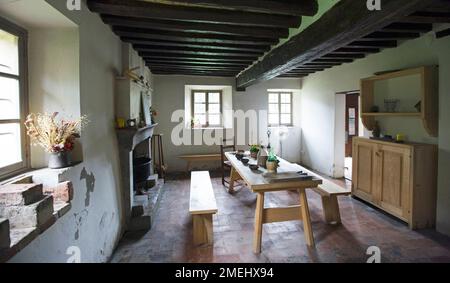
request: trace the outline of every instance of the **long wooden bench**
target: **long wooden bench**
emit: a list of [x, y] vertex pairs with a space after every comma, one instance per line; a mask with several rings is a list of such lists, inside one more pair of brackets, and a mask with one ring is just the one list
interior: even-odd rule
[[188, 162], [187, 163], [186, 171], [189, 172], [191, 167], [192, 162], [196, 162], [213, 161], [221, 161], [221, 154], [219, 153], [215, 154], [206, 154], [186, 155], [182, 155], [177, 157], [184, 160]]
[[193, 217], [193, 240], [195, 245], [201, 245], [206, 244], [211, 245], [213, 242], [213, 221], [212, 216], [218, 212], [217, 205], [211, 181], [209, 172], [205, 171], [199, 172], [192, 172], [191, 175], [190, 200], [190, 213]]
[[351, 194], [351, 190], [343, 188], [340, 186], [332, 182], [327, 180], [323, 180], [323, 184], [318, 186], [319, 187], [312, 189], [321, 196], [324, 214], [325, 221], [330, 224], [340, 224], [341, 222], [340, 212], [339, 205], [337, 197], [340, 196], [346, 196]]

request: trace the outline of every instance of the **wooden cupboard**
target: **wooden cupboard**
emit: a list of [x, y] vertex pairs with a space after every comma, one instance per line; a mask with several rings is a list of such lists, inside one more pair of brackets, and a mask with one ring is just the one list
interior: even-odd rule
[[435, 226], [437, 185], [437, 146], [428, 144], [400, 144], [362, 138], [353, 138], [353, 171], [352, 194], [357, 197], [370, 203], [408, 223], [411, 229], [430, 228]]

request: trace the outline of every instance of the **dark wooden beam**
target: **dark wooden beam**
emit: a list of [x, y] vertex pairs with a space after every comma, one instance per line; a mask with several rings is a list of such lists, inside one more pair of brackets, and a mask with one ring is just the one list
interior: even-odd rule
[[155, 30], [172, 31], [180, 31], [194, 33], [228, 35], [238, 35], [272, 39], [285, 38], [289, 34], [288, 29], [284, 28], [254, 27], [214, 24], [202, 24], [196, 23], [161, 20], [151, 20], [139, 18], [122, 17], [107, 15], [102, 15], [102, 18], [105, 23], [115, 27], [125, 27], [146, 28]]
[[419, 11], [405, 18], [403, 21], [407, 22], [420, 23], [450, 23], [450, 13], [448, 12], [433, 12]]
[[437, 32], [436, 33], [436, 37], [438, 38], [442, 38], [448, 36], [450, 36], [450, 28]]
[[336, 50], [334, 50], [332, 54], [357, 54], [362, 53], [366, 54], [371, 53], [376, 53], [380, 52], [380, 49], [378, 48], [372, 48], [368, 47], [364, 48], [352, 47], [343, 47], [345, 48], [340, 48]]
[[161, 52], [175, 54], [197, 55], [212, 56], [222, 56], [251, 57], [253, 56], [258, 57], [262, 55], [262, 52], [254, 52], [242, 51], [242, 52], [231, 50], [215, 50], [195, 48], [181, 48], [177, 49], [173, 48], [164, 48], [148, 47], [134, 46], [134, 49], [139, 52], [145, 53], [146, 52]]
[[187, 76], [216, 77], [225, 77], [223, 78], [230, 77], [235, 77], [236, 75], [237, 74], [222, 73], [202, 72], [204, 73], [190, 72], [186, 71], [172, 72], [166, 72], [162, 70], [159, 70], [154, 72], [155, 75], [160, 75], [171, 76], [169, 75], [176, 76]]
[[293, 1], [259, 0], [144, 0], [148, 2], [161, 3], [175, 5], [183, 5], [189, 7], [194, 7], [207, 8], [237, 11], [255, 12], [259, 13], [276, 14], [296, 16], [312, 16], [316, 14], [318, 10], [318, 5], [316, 0], [303, 0], [295, 2]]
[[399, 23], [394, 23], [387, 26], [382, 29], [382, 31], [389, 32], [410, 32], [425, 33], [430, 31], [433, 29], [433, 25], [429, 23], [411, 23], [397, 22]]
[[251, 61], [247, 64], [238, 63], [222, 62], [203, 62], [193, 61], [177, 60], [173, 60], [171, 61], [165, 60], [147, 59], [146, 62], [150, 64], [160, 64], [175, 65], [179, 65], [200, 66], [237, 66], [242, 68], [242, 69], [251, 64]]
[[366, 54], [362, 53], [347, 53], [341, 54], [343, 53], [338, 53], [332, 52], [334, 53], [330, 53], [321, 57], [321, 59], [352, 59], [363, 58], [367, 55]]
[[300, 27], [301, 19], [299, 17], [280, 15], [234, 11], [173, 6], [133, 0], [90, 0], [87, 2], [90, 10], [98, 13], [119, 16], [125, 16], [141, 18], [167, 20], [173, 20], [198, 23], [217, 24], [241, 25], [248, 26], [271, 27], [294, 28]]
[[352, 42], [347, 46], [345, 47], [350, 48], [354, 47], [357, 48], [364, 48], [368, 47], [383, 48], [392, 48], [397, 47], [398, 43], [397, 44], [397, 40], [388, 40], [380, 41], [376, 40], [378, 41], [356, 41]]
[[169, 41], [143, 39], [138, 39], [125, 37], [121, 37], [122, 41], [137, 45], [144, 46], [152, 46], [164, 48], [168, 46], [169, 47], [179, 47], [196, 48], [200, 48], [216, 50], [229, 50], [252, 51], [258, 51], [262, 52], [270, 50], [270, 46], [260, 45], [248, 45], [226, 44], [219, 44], [213, 43], [205, 44], [201, 44], [185, 42]]
[[374, 12], [367, 9], [366, 1], [342, 0], [336, 4], [319, 19], [313, 23], [300, 33], [292, 38], [282, 45], [269, 52], [262, 60], [243, 72], [238, 76], [236, 86], [240, 89], [245, 88], [253, 84], [276, 77], [281, 74], [285, 73], [295, 67], [321, 57], [339, 48], [346, 46], [357, 39], [381, 29], [391, 23], [398, 22], [404, 17], [414, 12], [427, 7], [431, 5], [436, 0], [384, 0], [382, 10]]
[[139, 55], [145, 59], [159, 59], [182, 60], [189, 60], [209, 62], [219, 62], [223, 61], [232, 62], [246, 62], [250, 61], [253, 62], [258, 58], [252, 57], [246, 57], [224, 56], [214, 56], [194, 55], [196, 56], [185, 54], [171, 54], [160, 52], [156, 53], [142, 52]]
[[179, 54], [202, 55], [236, 56], [249, 57], [253, 56], [258, 57], [264, 54], [262, 52], [239, 51], [237, 50], [214, 50], [210, 49], [192, 48], [167, 47], [149, 47], [137, 45], [133, 45], [134, 49], [139, 52], [159, 52]]
[[197, 70], [202, 71], [200, 70], [219, 71], [241, 72], [242, 68], [230, 67], [226, 67], [206, 66], [192, 66], [178, 65], [152, 64], [148, 63], [148, 64], [152, 70], [153, 68], [157, 69], [178, 70]]
[[316, 59], [311, 62], [318, 63], [326, 63], [324, 64], [331, 63], [349, 63], [354, 61], [354, 59], [348, 58], [327, 58], [321, 57], [323, 58]]
[[128, 37], [144, 39], [174, 41], [196, 43], [234, 44], [263, 45], [272, 45], [278, 43], [278, 40], [256, 38], [241, 36], [218, 35], [210, 34], [200, 34], [196, 33], [164, 31], [147, 29], [127, 28], [118, 28], [116, 27], [112, 29], [119, 37]]
[[360, 40], [367, 41], [367, 40], [371, 41], [390, 40], [405, 39], [409, 39], [416, 38], [420, 37], [420, 33], [408, 32], [374, 32], [360, 39]]

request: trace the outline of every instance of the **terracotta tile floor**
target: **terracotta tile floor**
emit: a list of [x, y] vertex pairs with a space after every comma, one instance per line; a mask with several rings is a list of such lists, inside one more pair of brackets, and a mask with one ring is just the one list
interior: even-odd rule
[[[193, 247], [192, 242], [192, 222], [188, 212], [189, 204], [189, 179], [167, 181], [165, 191], [155, 223], [151, 231], [144, 233], [128, 233], [121, 241], [110, 262], [144, 263], [157, 262], [224, 262], [228, 263], [243, 262], [279, 262], [283, 263], [306, 262], [366, 262], [367, 258], [366, 251], [369, 246], [378, 246], [381, 250], [382, 262], [450, 262], [450, 239], [431, 230], [421, 231], [410, 231], [405, 224], [351, 197], [343, 197], [339, 199], [343, 224], [338, 226], [328, 225], [322, 220], [322, 208], [319, 196], [313, 192], [308, 192], [308, 199], [311, 211], [312, 223], [316, 244], [316, 249], [308, 248], [305, 244], [302, 224], [298, 221], [269, 224], [264, 225], [262, 254], [256, 256], [252, 251], [253, 227], [256, 196], [245, 188], [234, 195], [229, 195], [221, 184], [220, 178], [214, 178], [213, 183], [218, 204], [219, 212], [214, 217], [214, 247]], [[291, 205], [298, 204], [298, 194], [294, 192], [279, 192], [267, 194], [265, 207], [276, 205]]]

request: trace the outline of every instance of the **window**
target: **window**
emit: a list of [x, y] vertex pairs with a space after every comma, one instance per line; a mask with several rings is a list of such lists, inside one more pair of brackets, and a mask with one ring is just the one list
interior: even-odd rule
[[193, 127], [196, 128], [219, 127], [223, 127], [222, 118], [222, 91], [203, 91], [205, 90], [197, 91], [193, 90], [192, 93], [192, 109]]
[[17, 172], [27, 167], [28, 161], [26, 150], [26, 136], [24, 126], [24, 121], [27, 110], [26, 103], [26, 70], [25, 66], [26, 54], [26, 31], [0, 18], [0, 178], [5, 177], [12, 173]]
[[277, 126], [292, 126], [293, 119], [292, 112], [292, 92], [269, 92], [269, 98], [268, 123], [270, 127]]

